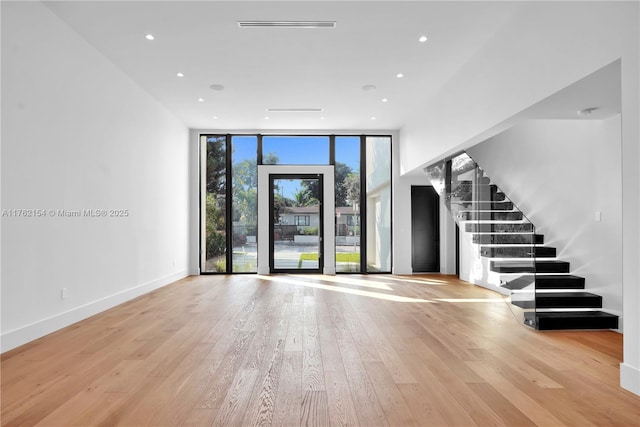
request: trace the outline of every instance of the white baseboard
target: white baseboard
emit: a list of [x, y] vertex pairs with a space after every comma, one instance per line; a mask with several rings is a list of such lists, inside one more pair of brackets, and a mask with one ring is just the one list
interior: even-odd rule
[[635, 394], [640, 395], [640, 369], [636, 368], [624, 363], [620, 363], [620, 383], [621, 387]]
[[99, 299], [69, 310], [37, 321], [28, 325], [5, 332], [0, 337], [0, 353], [3, 353], [75, 323], [142, 295], [167, 285], [188, 276], [187, 270], [183, 270], [173, 274], [141, 284], [120, 292]]

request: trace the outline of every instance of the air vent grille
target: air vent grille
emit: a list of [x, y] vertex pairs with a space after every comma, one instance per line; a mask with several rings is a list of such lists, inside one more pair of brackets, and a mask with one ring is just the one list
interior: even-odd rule
[[238, 21], [238, 26], [241, 28], [336, 28], [336, 21]]
[[312, 113], [321, 112], [324, 110], [321, 108], [267, 108], [266, 110], [267, 112], [278, 113]]

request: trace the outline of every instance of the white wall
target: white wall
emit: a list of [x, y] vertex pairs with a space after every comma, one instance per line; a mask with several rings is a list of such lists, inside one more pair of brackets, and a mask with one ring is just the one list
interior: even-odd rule
[[[141, 294], [185, 276], [188, 262], [188, 130], [155, 100], [38, 2], [2, 2], [2, 209], [43, 209], [44, 216], [31, 218], [2, 216], [2, 352], [10, 349]], [[127, 217], [61, 217], [51, 212], [59, 209], [121, 209], [129, 211]], [[61, 299], [61, 288], [67, 288], [68, 298]]]
[[425, 108], [415, 114], [423, 119], [402, 129], [401, 152], [401, 168], [403, 174], [460, 149], [468, 147], [512, 126], [518, 113], [621, 57], [622, 79], [622, 130], [623, 256], [624, 361], [621, 365], [621, 385], [640, 395], [640, 306], [640, 177], [638, 165], [640, 158], [639, 142], [640, 138], [640, 76], [640, 6], [639, 2], [521, 2], [519, 13], [499, 31], [433, 98], [425, 101]]
[[[571, 273], [586, 277], [586, 290], [603, 296], [603, 309], [622, 316], [622, 201], [621, 178], [621, 126], [620, 115], [606, 120], [534, 120], [525, 122], [467, 150], [491, 178], [525, 214], [536, 227], [536, 232], [545, 236], [545, 245], [556, 247], [558, 259], [571, 262]], [[596, 212], [601, 212], [601, 221], [595, 221]]]

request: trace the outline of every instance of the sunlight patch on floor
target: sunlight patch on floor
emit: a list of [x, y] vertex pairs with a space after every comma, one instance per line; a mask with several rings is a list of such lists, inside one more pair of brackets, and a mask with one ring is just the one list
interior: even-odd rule
[[384, 280], [389, 280], [408, 283], [422, 284], [431, 285], [441, 286], [446, 285], [450, 285], [450, 283], [446, 281], [442, 280], [427, 278], [429, 279], [423, 278], [424, 279], [418, 278], [409, 278], [394, 276], [385, 276]]
[[311, 282], [303, 280], [297, 280], [290, 277], [292, 276], [276, 276], [258, 275], [259, 279], [280, 283], [284, 283], [330, 291], [379, 299], [397, 302], [432, 303], [436, 301], [406, 297], [388, 294], [342, 287]]
[[[354, 278], [353, 276], [340, 276], [318, 275], [306, 275], [305, 278], [312, 277], [319, 280], [340, 284], [360, 286], [391, 291], [393, 290], [388, 283], [381, 282], [377, 281], [366, 280]], [[301, 279], [305, 279], [299, 275], [291, 275], [291, 277], [296, 277]]]

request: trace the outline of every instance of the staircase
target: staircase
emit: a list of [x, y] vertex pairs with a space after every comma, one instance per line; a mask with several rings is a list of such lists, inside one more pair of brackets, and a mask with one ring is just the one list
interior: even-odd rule
[[465, 152], [424, 169], [463, 231], [471, 234], [471, 241], [477, 249], [479, 257], [486, 260], [491, 274], [498, 277], [500, 286], [510, 292], [512, 304], [522, 309], [522, 319], [525, 324], [539, 330], [590, 329], [618, 329], [618, 316], [602, 311], [602, 296], [585, 291], [585, 278], [571, 274], [570, 263], [557, 258], [556, 248], [544, 245], [544, 235], [536, 233], [535, 227], [526, 217], [489, 178]]

